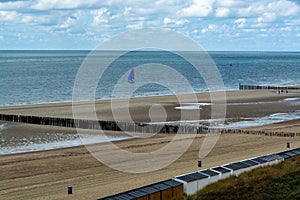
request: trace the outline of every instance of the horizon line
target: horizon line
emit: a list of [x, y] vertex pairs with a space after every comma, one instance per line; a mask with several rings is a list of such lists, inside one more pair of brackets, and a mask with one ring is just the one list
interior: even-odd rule
[[[127, 51], [129, 50], [121, 50], [123, 49], [117, 50], [106, 50], [88, 49], [0, 49], [0, 51]], [[211, 52], [300, 52], [300, 50], [204, 50], [202, 51]], [[137, 51], [165, 51], [163, 50], [134, 50]], [[179, 51], [188, 51], [186, 50], [176, 50]], [[134, 51], [132, 50], [131, 50], [130, 51]]]

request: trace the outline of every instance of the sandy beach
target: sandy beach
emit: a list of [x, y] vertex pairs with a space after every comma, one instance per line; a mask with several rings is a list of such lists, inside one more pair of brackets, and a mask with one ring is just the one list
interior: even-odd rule
[[[270, 90], [246, 90], [242, 91], [230, 91], [224, 92], [202, 93], [196, 94], [197, 102], [204, 103], [212, 103], [211, 96], [214, 96], [214, 105], [220, 105], [226, 104], [226, 118], [245, 117], [257, 117], [275, 113], [290, 112], [300, 109], [299, 105], [289, 104], [283, 101], [285, 98], [298, 98], [300, 95], [300, 90], [291, 91], [287, 94], [277, 94], [276, 91]], [[179, 98], [181, 103], [190, 103], [194, 95], [178, 95], [176, 96], [164, 96], [137, 98], [130, 99], [100, 100], [95, 102], [95, 108], [98, 120], [109, 121], [115, 121], [114, 117], [112, 113], [111, 104], [115, 105], [119, 113], [118, 119], [121, 121], [130, 121], [127, 114], [128, 104], [131, 117], [136, 122], [147, 122], [151, 121], [149, 115], [149, 109], [154, 105], [160, 105], [164, 107], [167, 116], [166, 120], [169, 121], [180, 120], [181, 110], [173, 109], [179, 105]], [[51, 104], [44, 104], [20, 106], [14, 106], [0, 107], [0, 114], [6, 114], [44, 116], [64, 118], [72, 118], [73, 116], [71, 103], [55, 103]], [[75, 103], [74, 105], [80, 113], [81, 118], [90, 119], [90, 113], [86, 112], [92, 103], [86, 102], [84, 103]], [[201, 119], [211, 119], [211, 105], [206, 105], [202, 107], [200, 114]]]
[[[187, 151], [177, 160], [165, 168], [153, 172], [137, 174], [128, 173], [117, 171], [106, 166], [94, 158], [84, 146], [35, 152], [6, 155], [0, 156], [0, 199], [95, 199], [159, 181], [171, 178], [176, 175], [198, 170], [197, 164], [199, 151], [205, 135], [198, 134]], [[223, 134], [211, 152], [203, 159], [203, 169], [230, 162], [270, 153], [274, 153], [286, 150], [286, 142], [291, 142], [293, 148], [300, 147], [300, 137], [277, 137], [254, 135], [232, 134]], [[286, 113], [300, 110], [300, 105], [286, 102], [285, 98], [298, 98], [300, 93], [277, 94], [273, 91], [234, 91], [226, 92], [227, 100], [227, 118], [253, 117], [265, 116], [276, 113]], [[164, 96], [166, 97], [138, 98], [130, 100], [131, 113], [136, 121], [149, 121], [148, 111], [152, 104], [163, 104], [168, 112], [168, 120], [180, 119], [180, 111], [173, 108], [179, 105], [174, 96]], [[72, 117], [71, 105], [67, 103], [61, 104], [37, 105], [6, 107], [0, 108], [0, 113], [63, 117]], [[175, 137], [171, 134], [158, 134], [152, 137], [127, 140], [113, 142], [124, 150], [137, 153], [144, 152], [151, 152], [161, 148], [166, 145]], [[1, 131], [1, 135], [12, 136], [19, 136], [49, 134], [53, 133], [76, 134], [76, 130], [69, 128], [24, 124], [8, 123], [8, 128]], [[254, 130], [274, 130], [300, 132], [300, 120], [291, 121], [250, 128]], [[102, 120], [113, 120], [110, 110], [110, 101], [99, 101], [96, 105], [98, 118]], [[202, 118], [209, 118], [211, 106], [205, 106], [199, 111]], [[204, 93], [197, 96], [200, 103], [210, 103], [209, 94]], [[185, 140], [193, 140], [193, 135], [183, 135], [175, 142], [179, 143]], [[118, 162], [120, 158], [112, 151], [106, 154], [111, 156], [112, 162]], [[139, 166], [132, 160], [125, 160], [125, 165], [133, 168]], [[74, 194], [67, 196], [67, 189], [69, 185], [73, 186]], [[107, 134], [116, 135], [121, 134], [116, 132], [110, 132]], [[105, 149], [106, 143], [101, 143], [100, 147]], [[92, 130], [85, 130], [86, 133], [94, 134]], [[165, 158], [169, 157], [171, 153], [166, 151]], [[189, 102], [189, 96], [185, 95], [186, 102]], [[118, 100], [121, 109], [123, 100]], [[124, 116], [124, 121], [129, 120]]]

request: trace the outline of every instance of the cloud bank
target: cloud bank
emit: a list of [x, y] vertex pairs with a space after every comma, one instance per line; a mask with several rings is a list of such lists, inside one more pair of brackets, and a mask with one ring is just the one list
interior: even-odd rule
[[164, 0], [152, 1], [148, 0], [136, 1], [130, 0], [126, 1], [116, 0], [67, 0], [63, 1], [57, 0], [37, 0], [33, 1], [0, 1], [0, 49], [92, 49], [101, 42], [112, 36], [128, 30], [144, 28], [168, 28], [179, 32], [190, 37], [206, 49], [211, 50], [299, 50], [300, 16], [300, 2], [295, 0], [263, 0], [259, 1], [249, 0], [245, 1], [239, 0]]

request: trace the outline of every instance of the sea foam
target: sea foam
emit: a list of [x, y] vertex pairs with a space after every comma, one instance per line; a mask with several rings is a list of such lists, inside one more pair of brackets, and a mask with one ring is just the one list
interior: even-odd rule
[[267, 125], [277, 123], [291, 120], [300, 119], [300, 112], [299, 110], [294, 112], [288, 113], [277, 113], [262, 117], [256, 118], [241, 118], [241, 121], [229, 123], [221, 126], [224, 128], [245, 128], [259, 126]]
[[0, 155], [20, 153], [38, 151], [72, 147], [91, 144], [100, 143], [111, 141], [126, 140], [132, 137], [126, 136], [109, 136], [101, 135], [79, 134], [49, 133], [42, 136], [18, 137], [0, 136]]

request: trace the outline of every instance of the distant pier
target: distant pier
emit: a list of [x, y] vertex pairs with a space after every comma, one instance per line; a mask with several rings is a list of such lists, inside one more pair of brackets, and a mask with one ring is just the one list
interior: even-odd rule
[[290, 90], [300, 90], [300, 86], [265, 86], [251, 85], [247, 85], [239, 84], [239, 90], [258, 90], [263, 89], [268, 90], [266, 89], [277, 90], [285, 90], [283, 91]]

